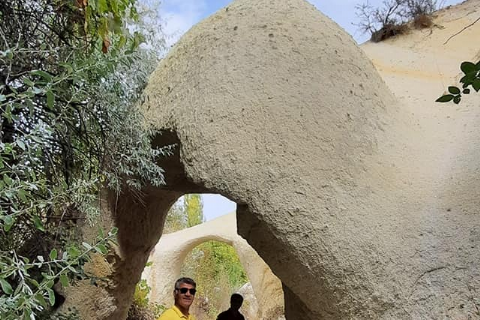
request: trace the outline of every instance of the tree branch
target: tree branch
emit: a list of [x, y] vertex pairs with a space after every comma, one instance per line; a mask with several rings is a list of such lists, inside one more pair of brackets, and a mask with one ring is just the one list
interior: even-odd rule
[[466, 26], [461, 30], [448, 38], [444, 43], [444, 45], [448, 43], [451, 39], [458, 35], [467, 29], [471, 27], [479, 21], [480, 21], [480, 17], [478, 17], [475, 21], [470, 24]]

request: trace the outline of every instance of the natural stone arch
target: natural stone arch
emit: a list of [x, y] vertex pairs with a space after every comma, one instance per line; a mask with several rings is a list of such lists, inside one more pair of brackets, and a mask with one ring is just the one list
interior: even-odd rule
[[173, 305], [173, 299], [172, 294], [174, 281], [180, 276], [180, 270], [186, 256], [194, 247], [211, 240], [223, 242], [232, 246], [235, 250], [252, 286], [258, 305], [258, 314], [254, 319], [271, 319], [274, 314], [280, 315], [284, 313], [284, 306], [282, 286], [280, 280], [273, 274], [268, 266], [248, 243], [237, 234], [235, 212], [199, 225], [169, 234], [163, 235], [150, 256], [149, 261], [153, 263], [151, 267], [145, 269], [142, 276], [147, 282], [151, 288], [150, 301], [156, 302], [166, 306]]
[[[110, 198], [116, 224], [119, 228], [120, 254], [115, 264], [114, 286], [109, 291], [119, 307], [104, 319], [124, 319], [135, 286], [151, 251], [159, 239], [168, 209], [184, 193], [217, 193], [237, 202], [238, 233], [246, 239], [283, 282], [286, 319], [427, 319], [466, 318], [477, 313], [473, 298], [480, 289], [480, 249], [479, 180], [480, 130], [463, 131], [460, 137], [469, 140], [445, 162], [441, 152], [432, 153], [430, 145], [439, 141], [423, 138], [427, 133], [391, 94], [369, 60], [346, 33], [303, 0], [236, 0], [233, 4], [197, 25], [185, 35], [162, 62], [149, 83], [143, 108], [148, 124], [164, 132], [153, 142], [158, 146], [176, 142], [174, 155], [159, 161], [166, 171], [166, 186], [162, 188], [145, 187], [140, 195], [127, 192]], [[444, 150], [452, 150], [448, 143], [443, 143]]]

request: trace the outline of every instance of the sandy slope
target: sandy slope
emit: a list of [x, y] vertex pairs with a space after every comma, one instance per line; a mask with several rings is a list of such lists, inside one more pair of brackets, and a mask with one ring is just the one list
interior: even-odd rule
[[414, 161], [427, 161], [430, 172], [424, 172], [427, 177], [457, 180], [461, 174], [466, 179], [473, 179], [473, 175], [478, 176], [477, 164], [480, 158], [479, 148], [480, 136], [480, 94], [472, 94], [465, 96], [460, 105], [434, 103], [435, 99], [445, 92], [449, 85], [457, 85], [460, 74], [459, 66], [462, 61], [472, 61], [477, 62], [480, 58], [480, 21], [449, 40], [449, 38], [480, 17], [480, 0], [468, 0], [458, 5], [448, 7], [435, 14], [433, 28], [421, 30], [412, 30], [409, 34], [396, 37], [380, 43], [366, 43], [361, 46], [387, 84], [405, 108], [412, 116], [411, 121], [415, 121], [418, 131], [412, 130], [410, 139], [422, 149], [424, 157]]

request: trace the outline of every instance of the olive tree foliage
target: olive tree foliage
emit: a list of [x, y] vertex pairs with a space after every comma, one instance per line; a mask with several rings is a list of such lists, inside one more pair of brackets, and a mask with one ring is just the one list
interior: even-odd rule
[[444, 6], [444, 1], [430, 0], [384, 0], [380, 6], [374, 6], [367, 2], [355, 6], [356, 14], [361, 21], [356, 25], [362, 33], [369, 33], [372, 37], [372, 41], [380, 41], [387, 37], [404, 31], [403, 26], [408, 22], [420, 17], [425, 17]]
[[463, 74], [463, 75], [459, 82], [462, 84], [460, 88], [456, 86], [448, 86], [448, 93], [446, 93], [437, 99], [436, 102], [448, 102], [452, 101], [456, 104], [460, 103], [462, 98], [462, 94], [470, 94], [472, 89], [479, 93], [480, 89], [480, 60], [476, 63], [466, 61], [461, 63], [460, 68]]
[[56, 301], [53, 287], [56, 282], [64, 286], [76, 278], [85, 276], [81, 267], [92, 252], [106, 253], [115, 238], [115, 229], [108, 233], [100, 232], [96, 241], [79, 245], [78, 227], [86, 221], [93, 224], [101, 209], [99, 192], [105, 186], [118, 191], [125, 188], [138, 190], [145, 184], [160, 186], [163, 182], [163, 170], [157, 165], [156, 158], [168, 154], [168, 148], [152, 149], [150, 142], [153, 131], [144, 127], [142, 117], [136, 108], [148, 76], [156, 65], [162, 44], [152, 28], [147, 29], [143, 18], [155, 14], [137, 5], [135, 0], [0, 0], [0, 285], [0, 319], [36, 319], [43, 316], [48, 318]]

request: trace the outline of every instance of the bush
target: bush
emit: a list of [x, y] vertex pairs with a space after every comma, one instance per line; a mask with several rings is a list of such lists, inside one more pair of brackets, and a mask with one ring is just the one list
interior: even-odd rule
[[433, 22], [431, 16], [426, 14], [420, 14], [416, 16], [415, 17], [413, 21], [413, 26], [417, 29], [422, 29], [431, 27], [433, 24]]
[[392, 24], [388, 24], [384, 26], [379, 30], [374, 32], [373, 32], [370, 40], [373, 42], [380, 42], [387, 39], [395, 36], [398, 35], [406, 33], [408, 29], [407, 25], [403, 24], [399, 25]]
[[133, 301], [128, 312], [127, 320], [153, 320], [157, 319], [166, 308], [164, 306], [154, 303], [150, 303], [148, 296], [151, 290], [146, 281], [147, 280], [142, 279], [136, 286]]
[[82, 1], [58, 0], [10, 0], [0, 2], [0, 146], [0, 316], [1, 320], [34, 319], [52, 311], [59, 302], [53, 288], [56, 283], [66, 286], [77, 278], [84, 276], [82, 266], [91, 252], [106, 253], [109, 243], [115, 240], [115, 234], [101, 235], [98, 241], [91, 244], [82, 242], [79, 230], [84, 223], [93, 224], [101, 211], [100, 190], [107, 186], [118, 191], [122, 188], [140, 189], [146, 183], [158, 186], [163, 183], [163, 172], [157, 163], [158, 157], [165, 155], [167, 150], [151, 148], [151, 137], [155, 132], [144, 129], [142, 117], [136, 107], [148, 77], [158, 60], [158, 53], [151, 49], [157, 46], [139, 46], [149, 36], [136, 30], [142, 30], [136, 0]]
[[435, 11], [441, 8], [441, 1], [433, 0], [383, 0], [381, 7], [373, 7], [367, 3], [356, 5], [355, 9], [360, 21], [357, 26], [362, 33], [370, 33], [372, 42], [378, 42], [397, 35], [405, 33], [408, 29], [408, 22], [413, 21], [414, 28], [426, 28], [432, 26], [431, 14]]

